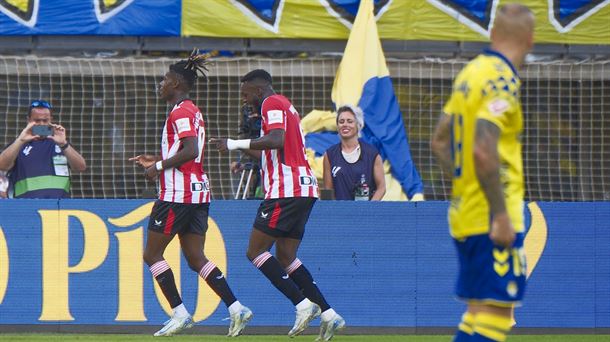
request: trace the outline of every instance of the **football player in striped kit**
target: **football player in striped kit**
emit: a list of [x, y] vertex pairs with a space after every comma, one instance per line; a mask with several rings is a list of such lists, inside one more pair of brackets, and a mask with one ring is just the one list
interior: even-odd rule
[[205, 140], [204, 122], [200, 110], [187, 96], [199, 75], [206, 77], [205, 55], [201, 55], [195, 50], [188, 59], [172, 64], [159, 85], [158, 96], [173, 106], [164, 125], [161, 147], [161, 156], [141, 155], [129, 159], [145, 168], [146, 177], [150, 180], [159, 179], [160, 189], [159, 199], [155, 202], [150, 217], [144, 259], [173, 310], [173, 315], [154, 336], [170, 336], [194, 325], [192, 317], [184, 305], [177, 289], [171, 268], [163, 257], [164, 251], [176, 234], [179, 236], [181, 248], [190, 268], [199, 274], [228, 307], [231, 321], [228, 336], [232, 337], [240, 335], [246, 325], [253, 315], [251, 310], [241, 304], [234, 296], [223, 274], [213, 262], [207, 259], [203, 252], [207, 228], [210, 193], [208, 180], [203, 167]]
[[[261, 160], [262, 180], [264, 188], [264, 199], [259, 208], [250, 237], [247, 256], [252, 262], [296, 307], [296, 320], [288, 335], [292, 337], [302, 332], [315, 317], [321, 316], [320, 334], [318, 340], [329, 341], [336, 332], [345, 326], [345, 320], [331, 308], [320, 291], [307, 268], [297, 257], [297, 252], [304, 234], [305, 225], [318, 195], [318, 184], [305, 155], [304, 137], [300, 124], [300, 116], [296, 109], [286, 97], [275, 93], [272, 87], [272, 79], [269, 73], [261, 69], [250, 71], [241, 80], [241, 94], [244, 103], [259, 111], [262, 119], [261, 136], [256, 139], [210, 139], [220, 152], [239, 149], [256, 158]], [[272, 256], [268, 250], [275, 244], [276, 256]]]

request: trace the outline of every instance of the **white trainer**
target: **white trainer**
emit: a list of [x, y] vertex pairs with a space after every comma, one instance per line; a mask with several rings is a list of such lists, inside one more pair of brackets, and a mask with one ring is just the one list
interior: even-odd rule
[[227, 336], [230, 337], [236, 337], [240, 335], [250, 320], [252, 319], [253, 315], [252, 311], [248, 307], [242, 306], [242, 308], [239, 312], [235, 314], [230, 316], [231, 323], [229, 329]]
[[293, 328], [289, 331], [288, 336], [292, 338], [304, 331], [312, 320], [320, 316], [321, 310], [319, 306], [315, 303], [311, 303], [310, 306], [302, 310], [296, 310], [296, 317], [295, 322]]
[[192, 327], [194, 323], [191, 316], [188, 316], [179, 318], [174, 316], [164, 323], [164, 327], [155, 333], [154, 336], [158, 337], [161, 336], [171, 336], [176, 334], [188, 328]]
[[331, 320], [327, 321], [322, 321], [320, 325], [320, 332], [318, 338], [314, 341], [330, 341], [333, 337], [337, 331], [342, 330], [345, 326], [345, 321], [340, 315], [336, 314]]

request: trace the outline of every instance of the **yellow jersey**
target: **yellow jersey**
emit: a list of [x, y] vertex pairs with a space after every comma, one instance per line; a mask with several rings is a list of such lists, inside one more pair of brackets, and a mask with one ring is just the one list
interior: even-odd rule
[[451, 235], [457, 239], [489, 232], [491, 217], [488, 202], [477, 178], [474, 161], [474, 149], [476, 122], [480, 119], [490, 121], [499, 128], [498, 150], [500, 162], [500, 176], [508, 214], [517, 233], [524, 231], [523, 214], [524, 188], [520, 137], [523, 125], [522, 111], [519, 96], [521, 82], [517, 72], [509, 60], [501, 54], [492, 50], [487, 50], [464, 67], [454, 81], [451, 97], [443, 109], [445, 113], [452, 116], [452, 143], [453, 171], [451, 204], [449, 210], [449, 222]]

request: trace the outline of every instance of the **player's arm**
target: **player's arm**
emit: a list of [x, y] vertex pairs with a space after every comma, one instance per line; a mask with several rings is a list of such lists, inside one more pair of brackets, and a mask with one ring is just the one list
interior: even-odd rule
[[473, 154], [476, 173], [479, 182], [488, 202], [490, 213], [492, 216], [492, 226], [490, 232], [490, 238], [497, 244], [506, 247], [510, 247], [515, 239], [515, 232], [506, 209], [503, 188], [500, 177], [500, 160], [497, 146], [500, 135], [500, 128], [490, 121], [483, 119], [478, 119], [476, 125], [475, 141]]
[[443, 172], [447, 177], [452, 178], [452, 173], [453, 165], [451, 153], [451, 116], [447, 114], [443, 113], [439, 119], [434, 132], [431, 142], [431, 148]]
[[170, 158], [163, 160], [159, 160], [152, 165], [146, 168], [145, 174], [147, 178], [151, 180], [155, 179], [162, 170], [166, 169], [179, 167], [181, 165], [197, 158], [198, 154], [197, 148], [198, 144], [197, 136], [188, 136], [180, 139], [181, 147], [175, 155]]
[[497, 148], [498, 141], [500, 134], [500, 130], [496, 125], [489, 121], [482, 119], [478, 119], [476, 123], [476, 131], [473, 155], [474, 159], [476, 174], [482, 188], [488, 200], [491, 213], [493, 215], [506, 212], [505, 202], [500, 177], [500, 160]]
[[265, 136], [255, 139], [241, 139], [237, 140], [231, 139], [210, 139], [210, 143], [216, 146], [220, 152], [224, 152], [228, 150], [241, 150], [254, 158], [260, 159], [262, 150], [282, 149], [284, 147], [285, 135], [285, 131], [282, 129], [273, 129]]
[[383, 167], [383, 163], [380, 155], [378, 154], [375, 159], [374, 163], [373, 172], [374, 180], [376, 185], [376, 189], [371, 201], [377, 201], [382, 199], [386, 192], [385, 177]]

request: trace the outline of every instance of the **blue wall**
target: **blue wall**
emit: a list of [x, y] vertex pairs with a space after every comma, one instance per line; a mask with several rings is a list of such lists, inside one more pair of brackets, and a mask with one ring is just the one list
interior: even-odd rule
[[[154, 293], [152, 278], [140, 258], [151, 202], [139, 200], [2, 200], [0, 204], [0, 272], [0, 324], [40, 324], [60, 322], [70, 324], [159, 324], [167, 318]], [[410, 327], [455, 326], [464, 306], [453, 299], [452, 294], [457, 265], [446, 222], [446, 202], [418, 202], [373, 203], [318, 201], [309, 221], [299, 257], [309, 268], [329, 301], [346, 319], [350, 326], [385, 326]], [[589, 328], [610, 327], [610, 203], [530, 203], [526, 212], [531, 241], [542, 253], [538, 262], [532, 266], [535, 257], [530, 258], [530, 267], [535, 266], [529, 280], [524, 306], [517, 310], [518, 327], [558, 327]], [[256, 313], [252, 325], [292, 325], [295, 310], [244, 257], [258, 201], [217, 201], [212, 203], [210, 215], [221, 236], [208, 238], [207, 254], [223, 268], [225, 255], [228, 281], [239, 299]], [[182, 292], [187, 306], [193, 313], [197, 295], [197, 276], [181, 263]], [[206, 295], [201, 301], [210, 307], [201, 325], [225, 325], [226, 310], [216, 297]], [[118, 291], [134, 291], [123, 299], [123, 311], [128, 306], [127, 320], [117, 318], [120, 305]], [[542, 211], [543, 219], [532, 220], [530, 213], [532, 206]], [[67, 231], [67, 242], [61, 242], [61, 233]], [[136, 314], [140, 305], [143, 315]]]

